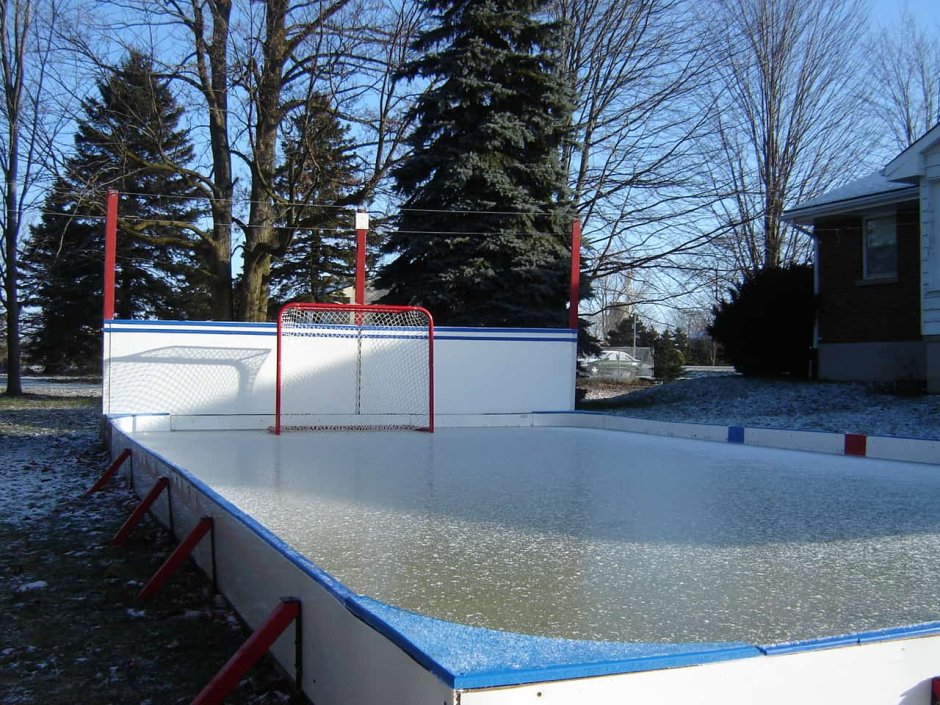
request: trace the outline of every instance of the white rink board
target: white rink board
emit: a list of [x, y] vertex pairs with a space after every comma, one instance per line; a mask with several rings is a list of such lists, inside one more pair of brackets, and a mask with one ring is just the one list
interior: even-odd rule
[[[276, 370], [276, 328], [274, 324], [128, 321], [110, 321], [105, 324], [103, 410], [106, 415], [139, 414], [171, 414], [175, 416], [265, 416], [265, 426], [273, 420]], [[570, 330], [474, 329], [444, 327], [435, 331], [435, 415], [526, 413], [536, 410], [573, 410], [575, 391], [576, 333]], [[314, 390], [290, 389], [293, 398], [310, 397], [328, 411], [344, 409], [349, 388], [350, 367], [335, 359], [330, 379]]]
[[516, 705], [527, 703], [625, 705], [635, 703], [645, 705], [677, 703], [688, 705], [926, 705], [930, 702], [930, 679], [940, 673], [940, 635], [773, 656], [769, 656], [688, 667], [519, 686], [508, 688], [474, 690], [461, 694], [460, 705]]

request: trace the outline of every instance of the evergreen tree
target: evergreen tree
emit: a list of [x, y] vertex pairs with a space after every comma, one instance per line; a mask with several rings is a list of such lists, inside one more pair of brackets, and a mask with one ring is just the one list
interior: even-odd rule
[[682, 374], [685, 361], [683, 354], [679, 349], [676, 343], [676, 336], [667, 329], [658, 338], [654, 347], [654, 376], [658, 379], [665, 381], [671, 381], [677, 378]]
[[570, 253], [570, 205], [560, 158], [572, 105], [559, 66], [559, 27], [534, 19], [546, 3], [541, 0], [425, 0], [425, 5], [436, 14], [436, 25], [421, 35], [414, 46], [423, 56], [405, 68], [406, 78], [429, 80], [433, 86], [418, 99], [409, 116], [418, 123], [409, 140], [412, 151], [393, 172], [397, 192], [404, 197], [397, 230], [391, 235], [385, 252], [398, 255], [381, 270], [377, 284], [388, 291], [385, 302], [427, 306], [439, 323], [473, 325], [564, 326]]
[[[630, 316], [622, 319], [615, 328], [607, 332], [607, 344], [613, 347], [630, 347], [634, 345], [634, 317]], [[637, 348], [653, 347], [658, 337], [658, 332], [644, 323], [642, 318], [636, 317], [636, 340], [635, 344]]]
[[713, 308], [714, 320], [707, 330], [723, 348], [724, 355], [737, 371], [748, 376], [780, 376], [807, 377], [809, 369], [813, 329], [817, 302], [814, 292], [812, 267], [808, 265], [789, 265], [781, 268], [766, 269], [746, 277], [742, 283], [729, 291], [729, 296]]
[[303, 111], [290, 119], [283, 140], [283, 162], [276, 175], [276, 192], [285, 204], [277, 226], [291, 231], [282, 255], [271, 266], [271, 291], [268, 313], [273, 317], [282, 305], [291, 301], [330, 302], [343, 300], [339, 293], [355, 280], [356, 244], [349, 213], [335, 208], [334, 204], [348, 204], [358, 183], [351, 143], [335, 112], [322, 95], [315, 95], [308, 103]]
[[52, 371], [70, 366], [95, 368], [99, 361], [103, 278], [105, 190], [112, 188], [120, 192], [115, 301], [115, 317], [204, 318], [209, 310], [207, 275], [198, 265], [199, 244], [185, 227], [197, 220], [201, 212], [191, 183], [178, 172], [150, 166], [168, 160], [182, 167], [192, 159], [192, 149], [185, 132], [177, 127], [182, 111], [165, 84], [154, 76], [149, 57], [132, 52], [120, 68], [97, 85], [101, 97], [83, 100], [84, 117], [74, 136], [75, 151], [46, 200], [42, 220], [33, 228], [24, 259], [29, 275], [30, 304], [40, 310], [32, 320], [31, 356]]

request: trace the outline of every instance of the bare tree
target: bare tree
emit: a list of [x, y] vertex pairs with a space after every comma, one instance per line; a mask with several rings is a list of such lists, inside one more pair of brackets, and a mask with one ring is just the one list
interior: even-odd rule
[[[214, 276], [213, 317], [262, 320], [266, 317], [271, 259], [282, 256], [291, 241], [293, 228], [281, 225], [299, 205], [277, 197], [273, 177], [283, 156], [281, 142], [289, 117], [325, 99], [348, 127], [359, 159], [361, 184], [334, 207], [364, 202], [374, 196], [393, 160], [398, 156], [406, 126], [401, 119], [408, 96], [393, 78], [408, 52], [411, 38], [421, 20], [420, 3], [410, 0], [166, 0], [160, 4], [143, 0], [110, 0], [110, 8], [119, 8], [127, 19], [120, 32], [125, 48], [147, 43], [164, 76], [176, 80], [194, 132], [207, 135], [202, 164], [186, 174], [197, 177], [211, 208], [212, 226], [199, 233]], [[73, 32], [69, 39], [74, 47], [100, 69], [108, 67], [107, 55], [87, 32]], [[232, 251], [241, 240], [243, 268], [236, 298], [232, 290]], [[181, 166], [167, 162], [165, 168], [178, 171]]]
[[718, 60], [718, 77], [706, 104], [718, 107], [711, 113], [713, 129], [703, 149], [717, 196], [712, 218], [725, 232], [717, 243], [715, 269], [738, 275], [808, 258], [810, 239], [780, 220], [785, 206], [813, 196], [841, 181], [852, 179], [872, 164], [870, 132], [861, 80], [860, 41], [864, 34], [866, 16], [860, 0], [712, 0], [701, 5], [712, 21], [710, 35]]
[[550, 12], [565, 26], [564, 64], [574, 103], [571, 140], [563, 156], [569, 175], [569, 186], [588, 242], [589, 270], [596, 283], [595, 304], [603, 317], [605, 291], [621, 289], [623, 280], [630, 281], [629, 303], [667, 302], [696, 283], [683, 271], [694, 264], [689, 257], [710, 242], [714, 228], [703, 219], [714, 193], [700, 177], [704, 169], [695, 144], [709, 124], [697, 98], [710, 79], [714, 57], [707, 44], [689, 0], [553, 0]]
[[1, 232], [3, 244], [0, 261], [3, 284], [2, 300], [6, 315], [5, 327], [7, 354], [7, 395], [22, 395], [21, 369], [19, 269], [19, 252], [24, 213], [32, 199], [36, 197], [35, 186], [47, 174], [51, 146], [57, 127], [47, 103], [47, 72], [51, 66], [52, 45], [50, 28], [56, 21], [58, 8], [55, 2], [44, 3], [43, 8], [48, 14], [40, 16], [34, 0], [0, 0], [0, 70], [2, 74], [2, 94], [0, 102], [0, 116], [3, 132], [0, 138], [0, 167], [3, 177], [3, 206]]
[[[59, 38], [88, 75], [108, 75], [119, 69], [115, 59], [136, 50], [153, 57], [155, 77], [173, 80], [178, 91], [177, 100], [186, 107], [190, 131], [201, 146], [194, 166], [179, 164], [167, 155], [146, 161], [139, 155], [127, 154], [127, 168], [182, 174], [192, 181], [209, 206], [211, 222], [207, 224], [119, 220], [120, 234], [147, 239], [145, 234], [154, 224], [174, 226], [192, 231], [203, 265], [210, 275], [211, 315], [214, 320], [230, 320], [234, 314], [232, 283], [233, 205], [236, 180], [232, 162], [230, 45], [232, 41], [233, 0], [165, 0], [157, 4], [140, 0], [112, 0], [84, 10], [59, 28]], [[88, 198], [101, 201], [107, 184], [88, 184]], [[193, 240], [178, 239], [173, 242], [155, 243], [177, 246], [193, 246]]]
[[869, 54], [871, 58], [871, 82], [870, 94], [876, 117], [894, 140], [893, 148], [904, 150], [940, 121], [940, 43], [937, 38], [940, 27], [935, 26], [932, 32], [917, 23], [909, 12], [904, 10], [896, 27], [883, 29], [871, 44]]

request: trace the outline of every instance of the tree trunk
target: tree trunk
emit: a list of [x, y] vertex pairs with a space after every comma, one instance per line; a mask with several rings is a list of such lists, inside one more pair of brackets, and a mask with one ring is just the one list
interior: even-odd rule
[[275, 223], [276, 215], [272, 200], [276, 165], [277, 130], [282, 118], [281, 97], [283, 70], [288, 53], [286, 30], [287, 0], [268, 0], [262, 63], [256, 85], [258, 117], [254, 132], [254, 156], [248, 229], [246, 235], [242, 290], [239, 305], [239, 319], [250, 321], [267, 321], [271, 255], [278, 245]]
[[239, 319], [249, 321], [264, 321], [268, 318], [267, 314], [271, 256], [257, 247], [250, 252], [246, 250], [244, 262], [243, 285], [240, 303]]
[[[231, 243], [232, 220], [231, 215], [231, 197], [226, 200], [227, 206], [217, 207], [213, 204], [213, 238], [207, 249], [207, 257], [211, 275], [211, 305], [210, 314], [213, 321], [227, 321], [232, 319], [234, 311], [232, 292]], [[232, 183], [229, 178], [229, 189]]]
[[[17, 286], [18, 267], [17, 260], [17, 239], [9, 224], [13, 221], [8, 220], [5, 234], [6, 246], [6, 278], [5, 282], [6, 308], [7, 371], [7, 385], [5, 394], [9, 396], [22, 396], [20, 330], [19, 326], [20, 310]], [[7, 215], [9, 219], [12, 208], [8, 207]], [[11, 186], [8, 181], [7, 188]]]
[[3, 93], [7, 120], [5, 180], [5, 196], [6, 209], [3, 231], [5, 262], [5, 275], [4, 288], [6, 300], [7, 379], [6, 396], [22, 396], [20, 329], [20, 305], [18, 297], [18, 271], [19, 209], [20, 203], [18, 194], [21, 100], [24, 80], [23, 65], [25, 54], [25, 43], [23, 39], [28, 31], [32, 8], [28, 1], [25, 6], [15, 5], [13, 9], [13, 44], [9, 32], [9, 8], [5, 0], [2, 7], [2, 39]]
[[212, 42], [207, 48], [209, 67], [208, 76], [201, 70], [203, 90], [209, 109], [209, 131], [213, 166], [212, 199], [213, 234], [209, 249], [209, 266], [212, 273], [211, 314], [213, 320], [231, 320], [234, 312], [232, 296], [231, 244], [232, 232], [232, 198], [234, 189], [228, 131], [228, 41], [230, 25], [231, 1], [224, 0], [212, 4], [213, 26]]
[[[6, 301], [7, 379], [6, 396], [22, 396], [20, 328], [20, 305], [18, 297], [18, 244], [19, 224], [17, 179], [18, 175], [19, 147], [18, 95], [15, 104], [17, 109], [13, 110], [8, 96], [8, 113], [11, 117], [8, 126], [8, 162], [5, 186], [6, 218], [4, 225], [4, 238], [6, 263], [4, 285]], [[11, 86], [7, 86], [8, 93]]]

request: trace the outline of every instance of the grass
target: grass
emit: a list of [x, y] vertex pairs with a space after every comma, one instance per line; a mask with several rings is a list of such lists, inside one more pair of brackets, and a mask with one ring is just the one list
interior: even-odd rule
[[0, 412], [6, 411], [47, 409], [58, 410], [77, 409], [95, 407], [100, 409], [101, 401], [100, 396], [76, 396], [68, 397], [39, 394], [25, 394], [21, 396], [12, 397], [0, 393]]
[[[97, 440], [100, 399], [28, 396], [19, 398], [0, 397], [0, 461], [9, 484], [14, 486], [17, 473], [39, 473], [37, 488], [47, 478], [58, 494], [53, 503], [22, 519], [29, 506], [8, 508], [8, 516], [0, 516], [0, 652], [0, 701], [1, 705], [97, 703], [128, 703], [146, 705], [189, 703], [247, 636], [246, 630], [223, 600], [213, 594], [210, 582], [193, 566], [186, 566], [150, 603], [135, 602], [137, 592], [172, 549], [173, 539], [149, 518], [134, 534], [127, 547], [110, 547], [107, 542], [137, 501], [123, 481], [116, 481], [105, 491], [86, 499], [82, 494], [106, 465], [107, 456]], [[225, 702], [231, 705], [254, 705], [302, 702], [270, 661], [258, 666]]]

